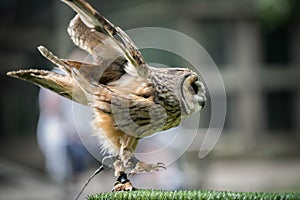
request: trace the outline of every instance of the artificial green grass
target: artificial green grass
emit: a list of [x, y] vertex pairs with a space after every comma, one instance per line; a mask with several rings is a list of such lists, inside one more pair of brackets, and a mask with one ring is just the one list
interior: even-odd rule
[[88, 196], [88, 200], [99, 200], [114, 199], [131, 200], [135, 199], [144, 200], [171, 200], [175, 199], [186, 200], [192, 200], [196, 199], [203, 200], [300, 200], [300, 193], [277, 193], [255, 192], [241, 192], [219, 191], [212, 191], [190, 190], [178, 190], [174, 191], [152, 190], [139, 190], [133, 191], [110, 192], [93, 195]]

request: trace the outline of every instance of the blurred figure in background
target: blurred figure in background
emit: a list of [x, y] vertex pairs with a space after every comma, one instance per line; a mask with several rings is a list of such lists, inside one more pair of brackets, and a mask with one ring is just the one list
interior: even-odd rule
[[75, 181], [80, 173], [87, 169], [87, 165], [89, 160], [89, 154], [82, 143], [79, 137], [77, 128], [74, 123], [72, 102], [55, 94], [50, 91], [41, 88], [39, 96], [40, 116], [38, 121], [37, 136], [39, 146], [45, 157], [45, 165], [47, 172], [52, 180], [57, 183], [64, 183], [70, 181]]

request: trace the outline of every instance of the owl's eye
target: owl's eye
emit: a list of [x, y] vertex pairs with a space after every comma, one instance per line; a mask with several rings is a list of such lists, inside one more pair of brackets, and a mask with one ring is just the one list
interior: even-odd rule
[[191, 83], [191, 87], [195, 95], [196, 94], [197, 94], [199, 90], [198, 86], [196, 85], [195, 81]]

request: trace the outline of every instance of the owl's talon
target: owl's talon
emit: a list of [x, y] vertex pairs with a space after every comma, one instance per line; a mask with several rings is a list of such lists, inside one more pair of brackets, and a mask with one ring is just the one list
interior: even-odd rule
[[154, 171], [159, 171], [161, 169], [166, 169], [165, 164], [160, 162], [156, 164], [147, 164], [141, 161], [139, 161], [136, 165], [134, 169], [128, 174], [131, 175], [135, 175], [137, 173], [149, 172]]
[[157, 165], [157, 167], [164, 169], [166, 169], [166, 167], [164, 163], [160, 162], [158, 162]]
[[124, 184], [120, 183], [116, 183], [112, 190], [112, 192], [123, 191], [131, 191], [138, 190], [138, 189], [132, 186], [131, 182], [128, 182]]

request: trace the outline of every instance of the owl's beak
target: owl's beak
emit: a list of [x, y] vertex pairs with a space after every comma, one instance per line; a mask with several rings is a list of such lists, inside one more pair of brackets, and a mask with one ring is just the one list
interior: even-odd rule
[[203, 109], [205, 105], [206, 101], [207, 100], [205, 95], [203, 94], [201, 94], [197, 96], [197, 98], [199, 106], [201, 106], [201, 109]]
[[200, 101], [199, 104], [201, 107], [202, 108], [204, 108], [205, 104], [205, 101]]

